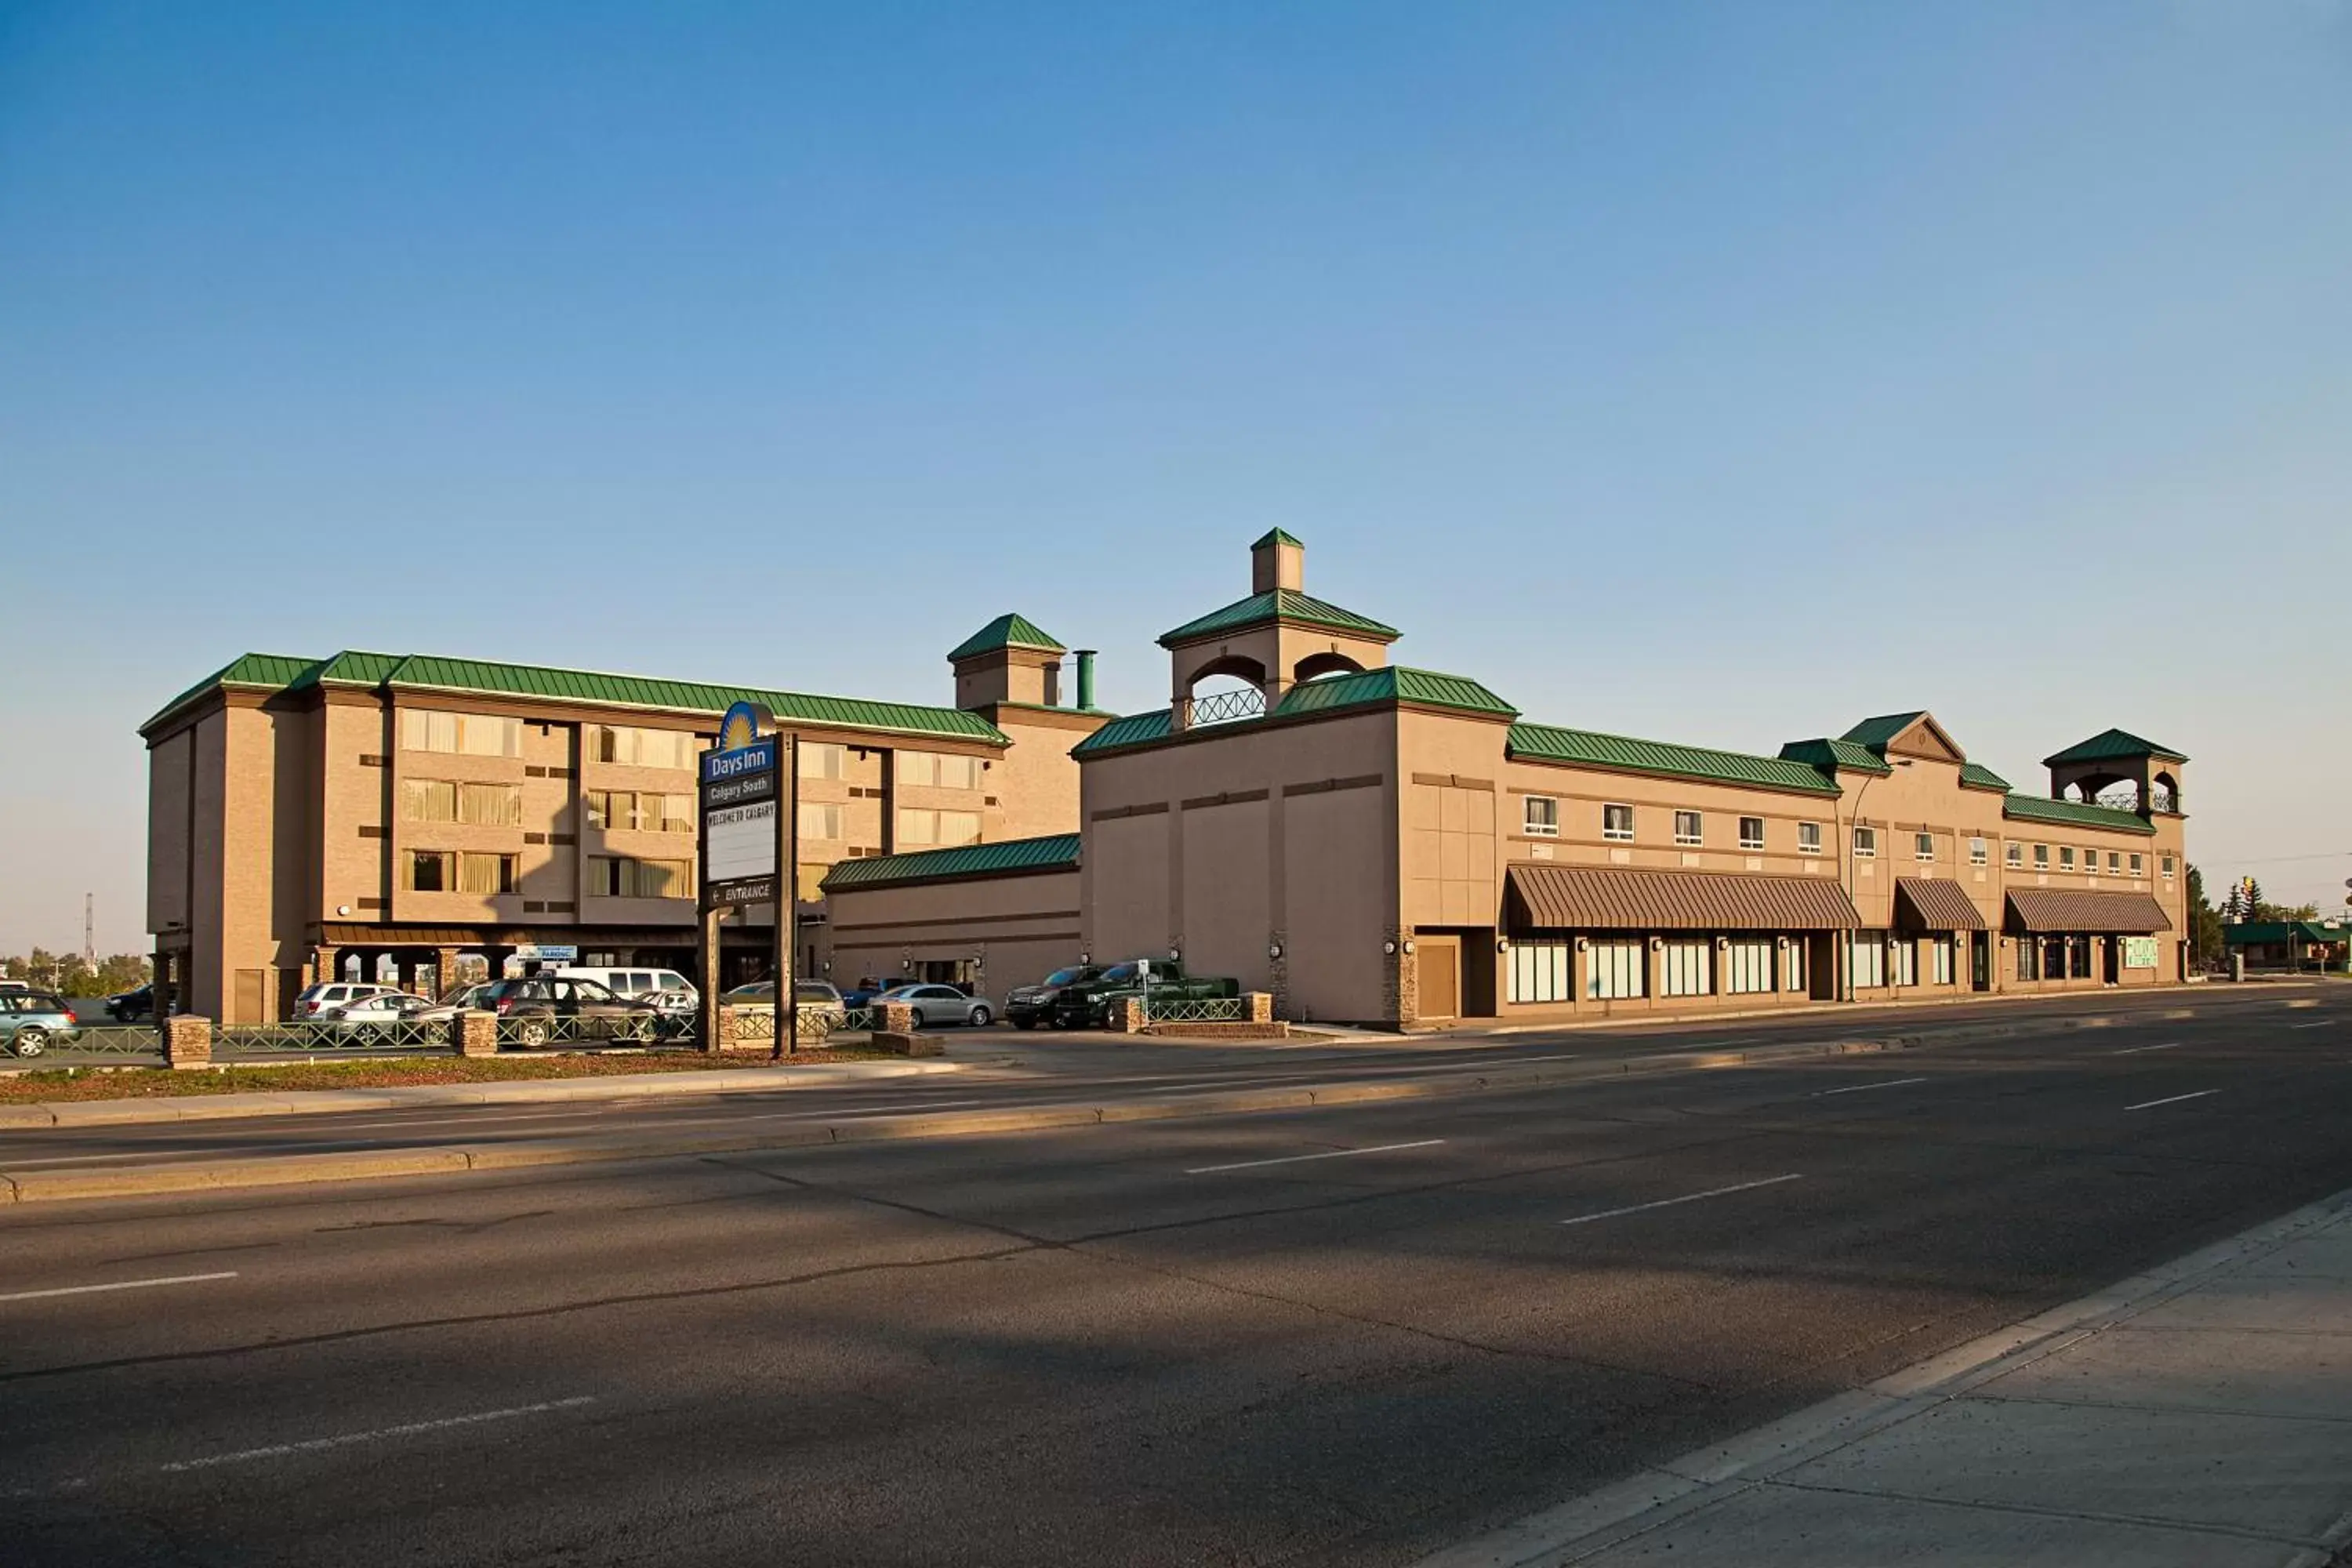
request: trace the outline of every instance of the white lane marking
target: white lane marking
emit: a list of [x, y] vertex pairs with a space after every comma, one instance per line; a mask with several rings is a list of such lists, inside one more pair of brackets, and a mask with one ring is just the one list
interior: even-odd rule
[[2157, 1100], [2126, 1107], [2127, 1110], [2153, 1108], [2198, 1099], [2219, 1093], [2219, 1089], [2206, 1089]]
[[1801, 1173], [1788, 1173], [1782, 1175], [1720, 1187], [1676, 1197], [1608, 1210], [1556, 1222], [1565, 1226], [1580, 1225], [1644, 1211], [1675, 1205], [1711, 1197], [1734, 1194], [1802, 1178]]
[[0, 1294], [0, 1302], [5, 1302], [66, 1297], [235, 1279], [237, 1275], [235, 1270], [70, 1287], [47, 1289]]
[[1816, 1092], [1813, 1097], [1818, 1098], [1920, 1083], [1929, 1080], [1923, 1076], [1866, 1083]]
[[2334, 1020], [2322, 1020], [2316, 1022], [2289, 1025], [2290, 1029], [2301, 1030], [2327, 1027], [2332, 1026]]
[[2128, 1055], [2173, 1049], [2180, 1047], [2186, 1042], [2169, 1042], [2159, 1044], [2123, 1048], [2106, 1053], [2112, 1055]]
[[514, 1418], [583, 1406], [595, 1402], [594, 1396], [582, 1395], [566, 1399], [401, 1425], [360, 1432], [264, 1447], [167, 1463], [157, 1468], [161, 1473], [177, 1473], [258, 1459], [276, 1458]]
[[444, 1118], [354, 1122], [326, 1122], [303, 1128], [303, 1131], [316, 1133], [337, 1131], [421, 1128], [455, 1125], [485, 1126], [518, 1122], [553, 1120], [585, 1120], [597, 1113], [591, 1111], [562, 1110], [500, 1116], [477, 1116], [464, 1115]]
[[1446, 1142], [1443, 1138], [1379, 1146], [1332, 1151], [1310, 1154], [1220, 1164], [1185, 1170], [1186, 1174], [1207, 1173], [1373, 1153], [1430, 1147]]
[[795, 1119], [821, 1120], [831, 1117], [872, 1114], [893, 1114], [920, 1110], [965, 1107], [988, 1103], [983, 1098], [893, 1105], [875, 1105], [822, 1110], [763, 1112], [742, 1116], [701, 1119], [715, 1121], [744, 1120]]

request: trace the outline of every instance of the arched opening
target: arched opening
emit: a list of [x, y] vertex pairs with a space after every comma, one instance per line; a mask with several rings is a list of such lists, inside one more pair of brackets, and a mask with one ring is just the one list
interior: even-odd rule
[[1326, 651], [1311, 655], [1299, 661], [1293, 670], [1293, 681], [1301, 683], [1329, 677], [1361, 672], [1364, 667], [1349, 656], [1335, 651]]
[[2176, 813], [2179, 811], [2179, 786], [2177, 777], [2168, 771], [2161, 771], [2153, 775], [2151, 792], [2151, 805], [2155, 811]]
[[1186, 691], [1187, 728], [1261, 717], [1265, 711], [1264, 686], [1266, 672], [1261, 661], [1243, 656], [1228, 655], [1207, 663], [1194, 672]]

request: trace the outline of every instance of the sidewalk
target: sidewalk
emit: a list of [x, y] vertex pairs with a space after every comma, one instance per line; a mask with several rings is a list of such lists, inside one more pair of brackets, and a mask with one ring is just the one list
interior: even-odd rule
[[2137, 1568], [2324, 1568], [2352, 1538], [2352, 1193], [2346, 1193], [1843, 1396], [1426, 1560], [1420, 1568], [1530, 1568], [1552, 1564], [1865, 1568], [1894, 1563]]
[[655, 1096], [773, 1093], [898, 1078], [968, 1071], [969, 1063], [941, 1060], [843, 1062], [811, 1068], [782, 1067], [344, 1089], [314, 1089], [0, 1105], [0, 1129], [78, 1128], [161, 1122], [521, 1103], [613, 1101]]

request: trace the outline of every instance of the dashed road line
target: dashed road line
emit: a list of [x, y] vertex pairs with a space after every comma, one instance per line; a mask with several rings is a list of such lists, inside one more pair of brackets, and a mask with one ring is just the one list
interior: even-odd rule
[[1818, 1098], [1927, 1082], [1927, 1077], [1920, 1076], [1843, 1087], [1836, 1089], [1816, 1091], [1813, 1097]]
[[2208, 1089], [2159, 1099], [2126, 1107], [2126, 1111], [2147, 1109], [2204, 1098], [2221, 1092], [2217, 1089]]
[[1788, 1173], [1773, 1177], [1729, 1185], [1657, 1201], [1612, 1209], [1573, 1217], [1556, 1222], [1564, 1226], [1579, 1226], [1613, 1217], [1685, 1204], [1712, 1197], [1734, 1194], [1801, 1179], [1801, 1173]]
[[1432, 1139], [1407, 1142], [1362, 1148], [1330, 1151], [1309, 1154], [1249, 1161], [1188, 1169], [1184, 1173], [1191, 1174], [1209, 1173], [1428, 1147], [1444, 1144], [1444, 1139]]
[[478, 1413], [213, 1455], [163, 1464], [157, 1468], [162, 1473], [181, 1473], [226, 1465], [318, 1451], [579, 1407], [596, 1402], [593, 1395], [580, 1395], [560, 1400]]
[[182, 1276], [165, 1277], [79, 1286], [52, 1288], [0, 1294], [0, 1302], [8, 1302], [76, 1296], [229, 1279], [239, 1277], [234, 1270]]

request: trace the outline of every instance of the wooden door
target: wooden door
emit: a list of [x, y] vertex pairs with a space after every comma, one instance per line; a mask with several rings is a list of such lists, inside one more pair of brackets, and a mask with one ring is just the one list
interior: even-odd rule
[[1423, 1018], [1453, 1018], [1460, 1016], [1460, 967], [1461, 949], [1459, 938], [1422, 936], [1416, 939], [1418, 993], [1417, 1016]]

